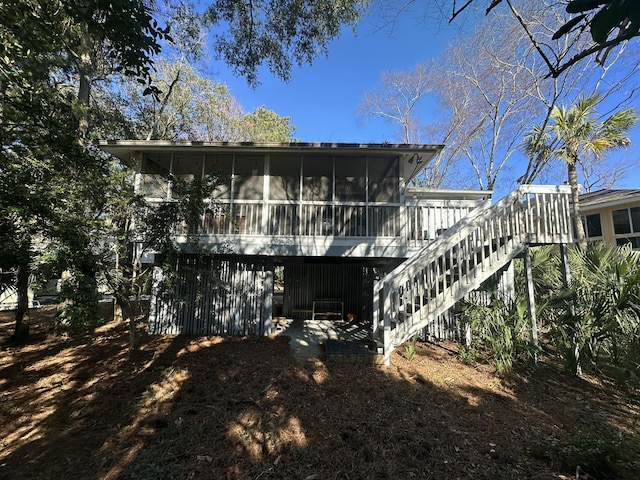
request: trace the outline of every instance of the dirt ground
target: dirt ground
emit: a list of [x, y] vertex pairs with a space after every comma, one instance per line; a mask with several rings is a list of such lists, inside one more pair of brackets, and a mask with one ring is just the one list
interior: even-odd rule
[[70, 339], [51, 335], [54, 306], [31, 312], [31, 339], [25, 344], [8, 344], [13, 313], [0, 313], [0, 457], [0, 479], [297, 479], [301, 480], [358, 479], [640, 479], [639, 429], [640, 411], [637, 392], [623, 392], [592, 379], [569, 377], [548, 358], [543, 358], [540, 366], [501, 380], [489, 367], [462, 363], [453, 344], [419, 344], [416, 356], [410, 362], [402, 348], [394, 352], [390, 367], [293, 359], [285, 336], [257, 338], [147, 336], [141, 324], [136, 350], [129, 352], [127, 325], [112, 320], [90, 335]]

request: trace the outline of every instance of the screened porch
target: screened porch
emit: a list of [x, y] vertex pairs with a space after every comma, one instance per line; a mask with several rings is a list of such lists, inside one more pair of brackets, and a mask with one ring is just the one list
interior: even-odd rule
[[143, 153], [136, 188], [151, 202], [172, 201], [172, 184], [178, 178], [189, 181], [197, 177], [214, 176], [217, 184], [203, 208], [202, 216], [196, 224], [188, 225], [185, 221], [175, 227], [177, 236], [200, 235], [203, 241], [217, 242], [228, 236], [271, 237], [320, 237], [336, 239], [395, 239], [406, 245], [420, 245], [432, 240], [489, 198], [490, 192], [453, 192], [406, 187], [422, 158], [415, 155], [408, 160], [394, 152], [349, 154], [272, 152], [266, 153], [244, 153], [174, 152]]

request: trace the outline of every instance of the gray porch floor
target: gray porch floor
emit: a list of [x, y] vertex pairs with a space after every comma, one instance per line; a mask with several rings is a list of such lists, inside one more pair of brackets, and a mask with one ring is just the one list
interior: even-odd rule
[[357, 322], [353, 323], [330, 320], [294, 320], [286, 319], [278, 328], [276, 334], [290, 337], [290, 347], [295, 358], [302, 360], [320, 360], [324, 359], [349, 361], [367, 363], [380, 363], [382, 356], [378, 355], [376, 345], [371, 339], [370, 332], [371, 328], [370, 324]]

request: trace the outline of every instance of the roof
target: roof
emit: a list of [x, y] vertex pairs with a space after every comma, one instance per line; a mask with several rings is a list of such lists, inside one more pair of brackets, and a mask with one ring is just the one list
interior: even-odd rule
[[636, 202], [640, 203], [640, 189], [604, 189], [584, 194], [580, 196], [580, 209], [582, 212], [586, 212], [602, 208], [616, 206], [624, 204]]
[[494, 191], [490, 190], [462, 190], [438, 189], [415, 187], [407, 187], [406, 194], [407, 197], [414, 197], [420, 199], [460, 200], [483, 200], [491, 197]]
[[214, 150], [231, 151], [242, 150], [246, 152], [265, 153], [270, 151], [291, 152], [292, 150], [302, 152], [306, 151], [320, 153], [335, 152], [340, 151], [346, 153], [364, 152], [375, 153], [395, 153], [409, 155], [418, 155], [430, 153], [434, 155], [442, 149], [444, 145], [375, 143], [341, 143], [319, 142], [276, 142], [272, 143], [242, 142], [165, 141], [159, 140], [102, 140], [97, 143], [99, 148], [120, 158], [135, 151], [181, 150], [198, 151]]
[[301, 142], [268, 143], [244, 142], [165, 141], [161, 140], [104, 140], [98, 142], [97, 146], [104, 151], [113, 155], [128, 164], [136, 152], [157, 153], [164, 151], [198, 153], [236, 153], [240, 151], [244, 153], [264, 154], [271, 153], [307, 153], [337, 155], [341, 154], [356, 155], [398, 155], [400, 162], [404, 165], [407, 181], [412, 180], [414, 176], [441, 151], [444, 145], [373, 143], [337, 143], [315, 142], [311, 143]]

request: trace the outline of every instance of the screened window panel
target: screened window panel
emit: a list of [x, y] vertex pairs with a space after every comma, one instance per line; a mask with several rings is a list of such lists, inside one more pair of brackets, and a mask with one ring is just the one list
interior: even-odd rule
[[270, 158], [269, 177], [269, 198], [272, 200], [279, 200], [298, 201], [300, 197], [300, 157], [272, 157]]
[[213, 199], [225, 200], [230, 198], [233, 160], [233, 155], [207, 155], [205, 161], [205, 167], [204, 171], [205, 175], [212, 176], [216, 178], [217, 185], [211, 195]]
[[399, 201], [399, 163], [397, 158], [371, 157], [368, 160], [369, 184], [369, 201], [376, 202], [395, 203]]
[[303, 182], [302, 199], [305, 201], [331, 201], [333, 194], [332, 188], [333, 180], [333, 164], [332, 157], [328, 156], [305, 156], [303, 159]]
[[175, 154], [172, 165], [172, 175], [175, 177], [190, 181], [196, 178], [201, 178], [202, 172], [203, 154]]
[[366, 157], [353, 157], [343, 158], [337, 157], [335, 160], [335, 166], [336, 200], [348, 202], [366, 202]]
[[157, 155], [146, 155], [143, 157], [141, 173], [141, 193], [146, 196], [157, 198], [166, 198], [168, 194], [168, 182], [171, 164], [171, 154], [161, 154]]
[[237, 156], [235, 160], [234, 176], [235, 188], [235, 198], [245, 200], [262, 200], [264, 188], [264, 158], [261, 156]]

